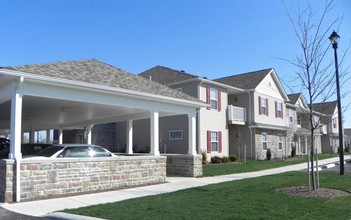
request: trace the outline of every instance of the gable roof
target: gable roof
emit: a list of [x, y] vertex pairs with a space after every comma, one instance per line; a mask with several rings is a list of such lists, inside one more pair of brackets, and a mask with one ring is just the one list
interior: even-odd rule
[[316, 103], [311, 106], [313, 106], [313, 110], [321, 113], [326, 114], [333, 115], [335, 110], [337, 107], [337, 101], [331, 101], [333, 102]]
[[301, 93], [298, 93], [294, 94], [289, 94], [287, 95], [290, 101], [288, 102], [295, 105], [298, 100], [302, 94]]
[[256, 71], [234, 75], [217, 79], [213, 80], [217, 82], [218, 82], [232, 86], [242, 89], [248, 90], [251, 89], [255, 89], [259, 84], [273, 69], [274, 68], [271, 68], [267, 69]]
[[102, 62], [95, 59], [88, 59], [90, 60], [85, 60], [49, 63], [7, 67], [2, 67], [0, 70], [12, 70], [30, 74], [69, 80], [112, 87], [119, 88], [164, 96], [189, 100], [192, 101], [199, 101], [193, 97], [177, 91], [161, 84], [147, 80], [144, 78], [125, 71], [108, 64]]
[[171, 69], [166, 67], [160, 66], [156, 66], [139, 74], [141, 76], [151, 81], [152, 81], [165, 85], [167, 85], [178, 82], [183, 81], [194, 78], [198, 78], [199, 77], [188, 73], [186, 73], [183, 71], [179, 71]]

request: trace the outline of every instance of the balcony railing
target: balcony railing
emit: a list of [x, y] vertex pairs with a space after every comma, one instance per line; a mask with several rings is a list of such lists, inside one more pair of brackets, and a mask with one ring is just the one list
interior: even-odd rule
[[234, 124], [245, 125], [246, 119], [246, 108], [238, 107], [230, 105], [228, 107], [228, 123], [230, 124]]

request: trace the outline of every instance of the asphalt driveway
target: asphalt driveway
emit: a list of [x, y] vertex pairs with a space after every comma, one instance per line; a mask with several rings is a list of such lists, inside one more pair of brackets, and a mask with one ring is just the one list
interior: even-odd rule
[[[344, 166], [344, 172], [345, 174], [350, 173], [351, 173], [351, 160], [346, 160], [346, 164]], [[340, 172], [340, 165], [337, 164], [333, 167], [328, 169], [324, 169], [323, 167], [323, 170], [327, 171]]]

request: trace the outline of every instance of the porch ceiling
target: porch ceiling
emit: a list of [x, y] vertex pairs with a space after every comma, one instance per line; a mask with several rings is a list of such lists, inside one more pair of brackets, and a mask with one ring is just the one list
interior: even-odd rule
[[[124, 119], [126, 120], [136, 115], [149, 114], [146, 110], [124, 107], [101, 105], [89, 103], [71, 101], [29, 96], [23, 96], [22, 113], [22, 126], [23, 130], [36, 129], [51, 129], [85, 125], [89, 123], [102, 123], [119, 121]], [[11, 102], [10, 100], [0, 105], [0, 129], [8, 130], [10, 126]]]

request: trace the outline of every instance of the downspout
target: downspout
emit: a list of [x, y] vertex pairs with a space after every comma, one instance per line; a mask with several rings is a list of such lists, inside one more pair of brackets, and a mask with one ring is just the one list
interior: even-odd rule
[[[251, 100], [250, 91], [247, 91], [248, 96], [249, 100], [248, 111], [246, 112], [248, 112], [247, 116], [248, 126], [250, 132], [249, 136], [250, 134], [250, 147], [251, 153], [250, 151], [251, 156], [252, 156], [254, 152], [253, 151], [253, 140], [252, 142], [253, 138], [252, 136], [251, 121], [252, 120], [251, 117], [252, 116], [251, 109], [252, 109], [251, 106]], [[255, 153], [256, 156], [255, 157], [257, 161], [257, 155], [255, 151]]]

